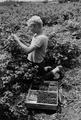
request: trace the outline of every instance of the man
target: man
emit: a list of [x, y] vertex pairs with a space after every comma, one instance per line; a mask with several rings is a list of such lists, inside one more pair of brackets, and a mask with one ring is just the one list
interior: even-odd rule
[[[43, 28], [42, 30], [43, 26], [43, 23], [40, 17], [35, 15], [35, 16], [32, 17], [27, 21], [28, 29], [31, 30], [32, 34], [33, 32], [33, 37], [30, 45], [28, 46], [22, 43], [19, 38], [16, 34], [12, 34], [12, 36], [13, 36], [15, 40], [22, 49], [24, 51], [28, 54], [28, 61], [32, 62], [33, 64], [37, 64], [39, 67], [40, 74], [42, 72], [43, 74], [51, 68], [50, 66], [45, 67], [44, 60], [48, 44], [48, 38], [43, 32]], [[49, 76], [52, 74], [53, 76], [56, 72], [60, 71], [61, 66], [56, 67], [55, 69], [51, 70]]]

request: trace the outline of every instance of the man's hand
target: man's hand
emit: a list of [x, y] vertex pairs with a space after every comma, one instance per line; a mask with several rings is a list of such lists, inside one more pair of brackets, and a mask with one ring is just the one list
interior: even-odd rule
[[62, 71], [63, 67], [61, 65], [59, 66], [58, 66], [50, 72], [52, 72], [54, 74], [58, 72]]
[[11, 35], [14, 39], [14, 40], [18, 42], [19, 41], [19, 37], [15, 34], [11, 34]]
[[12, 36], [10, 35], [7, 40], [11, 40]]
[[46, 72], [51, 70], [53, 68], [51, 66], [47, 66], [45, 67], [44, 68], [44, 69]]

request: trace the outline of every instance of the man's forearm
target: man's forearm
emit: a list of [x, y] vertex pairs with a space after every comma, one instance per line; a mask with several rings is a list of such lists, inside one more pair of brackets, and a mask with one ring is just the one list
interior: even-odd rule
[[27, 53], [29, 52], [29, 47], [25, 45], [19, 40], [17, 41], [20, 47]]
[[27, 45], [29, 46], [23, 44], [19, 39], [19, 37], [14, 34], [12, 34], [12, 35], [19, 45], [24, 51], [28, 54], [38, 48], [35, 47], [37, 46], [33, 46], [29, 45], [31, 46]]
[[19, 37], [15, 35], [14, 38], [17, 42], [20, 47], [27, 53], [29, 50], [28, 46], [23, 44], [19, 39]]

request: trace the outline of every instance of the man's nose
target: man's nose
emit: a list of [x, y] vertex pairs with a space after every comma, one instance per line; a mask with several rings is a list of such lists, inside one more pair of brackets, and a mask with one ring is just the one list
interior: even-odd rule
[[28, 32], [30, 29], [27, 25], [26, 27]]

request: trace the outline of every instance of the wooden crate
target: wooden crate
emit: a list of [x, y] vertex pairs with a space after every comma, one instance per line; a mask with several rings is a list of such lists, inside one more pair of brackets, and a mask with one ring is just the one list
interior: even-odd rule
[[25, 102], [28, 108], [44, 109], [55, 110], [57, 109], [58, 103], [58, 90], [57, 83], [51, 82], [49, 82], [45, 81], [44, 85], [46, 85], [46, 88], [44, 89], [40, 89], [36, 90], [36, 88], [35, 90], [31, 88], [34, 88], [34, 87], [31, 86], [31, 87], [29, 90], [28, 94], [27, 94]]
[[[46, 109], [55, 110], [57, 108], [58, 104], [58, 93], [53, 91], [54, 92], [48, 91], [41, 91], [37, 90], [39, 91], [35, 90], [30, 90], [26, 97], [26, 101], [25, 102], [28, 108], [33, 108], [42, 109]], [[52, 97], [53, 98], [50, 97], [51, 95]], [[45, 98], [42, 98], [43, 97]]]

